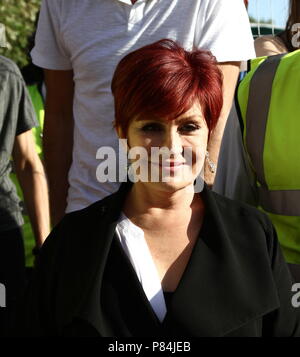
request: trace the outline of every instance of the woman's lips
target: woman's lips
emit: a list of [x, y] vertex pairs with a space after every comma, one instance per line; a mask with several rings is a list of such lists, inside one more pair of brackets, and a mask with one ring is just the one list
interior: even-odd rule
[[161, 170], [172, 172], [174, 171], [174, 172], [178, 170], [182, 170], [184, 168], [185, 164], [184, 162], [166, 162], [162, 163], [154, 162], [150, 162], [151, 165], [154, 165], [154, 167], [159, 167], [160, 171]]
[[181, 166], [185, 164], [184, 162], [167, 162], [163, 163], [155, 162], [150, 162], [150, 164], [158, 165], [159, 166], [164, 168], [173, 167], [177, 167]]

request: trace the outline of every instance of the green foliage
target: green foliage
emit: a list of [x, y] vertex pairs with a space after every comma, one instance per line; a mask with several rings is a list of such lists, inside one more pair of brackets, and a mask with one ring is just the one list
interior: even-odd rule
[[27, 54], [28, 56], [27, 46], [29, 37], [33, 34], [36, 16], [39, 9], [41, 0], [0, 0], [0, 22], [5, 26], [6, 38], [6, 47], [0, 47], [0, 54], [8, 57], [15, 61], [21, 68], [28, 63]]
[[257, 23], [259, 22], [261, 24], [272, 24], [272, 19], [260, 19], [259, 21], [255, 18], [253, 16], [249, 16], [250, 23]]

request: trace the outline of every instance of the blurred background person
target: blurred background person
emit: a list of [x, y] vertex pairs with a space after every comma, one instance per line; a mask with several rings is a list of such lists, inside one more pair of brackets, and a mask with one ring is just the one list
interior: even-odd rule
[[45, 162], [49, 181], [51, 213], [54, 225], [58, 222], [66, 212], [71, 212], [85, 207], [117, 190], [119, 183], [98, 183], [95, 172], [100, 161], [95, 157], [99, 146], [110, 146], [118, 153], [118, 142], [117, 137], [111, 126], [113, 119], [113, 100], [110, 89], [112, 74], [118, 61], [130, 51], [162, 38], [170, 38], [180, 42], [186, 49], [199, 48], [210, 50], [216, 57], [224, 77], [224, 106], [217, 126], [210, 136], [210, 169], [206, 171], [206, 182], [213, 183], [222, 135], [230, 108], [239, 72], [240, 61], [255, 57], [253, 42], [248, 16], [242, 0], [231, 0], [230, 7], [227, 0], [191, 0], [188, 6], [180, 0], [151, 1], [135, 0], [98, 1], [90, 0], [77, 1], [73, 0], [42, 0], [41, 8], [35, 44], [32, 53], [33, 63], [45, 69], [45, 80], [47, 91], [45, 110], [44, 143]]
[[25, 285], [25, 266], [24, 247], [21, 227], [23, 223], [22, 213], [15, 187], [10, 178], [11, 164], [10, 160], [12, 156], [15, 171], [23, 193], [26, 206], [32, 225], [37, 249], [42, 245], [49, 232], [49, 205], [47, 184], [43, 166], [36, 151], [31, 129], [37, 125], [35, 114], [21, 74], [17, 66], [10, 60], [1, 55], [0, 60], [0, 282], [6, 287], [6, 307], [0, 309], [0, 329], [2, 334], [13, 327], [16, 307], [22, 296]]
[[[43, 136], [44, 114], [45, 113], [44, 108], [45, 88], [43, 70], [32, 63], [30, 52], [34, 46], [34, 42], [38, 17], [39, 14], [37, 14], [32, 34], [28, 38], [28, 44], [26, 50], [28, 64], [20, 69], [26, 85], [27, 89], [32, 102], [39, 125], [31, 129], [35, 142], [36, 150], [42, 162], [43, 162], [42, 140]], [[25, 243], [26, 265], [26, 272], [29, 278], [32, 271], [32, 266], [34, 262], [34, 256], [33, 252], [37, 254], [32, 226], [31, 225], [27, 210], [23, 208], [23, 214], [24, 224], [22, 228]], [[24, 207], [24, 201], [22, 192], [17, 178], [14, 172], [12, 172], [11, 177], [17, 189], [18, 195], [21, 199], [21, 203]]]
[[[283, 38], [288, 38], [286, 47], [280, 37], [268, 35], [255, 40], [260, 55], [264, 56], [278, 54], [274, 59], [270, 58], [264, 63], [263, 59], [259, 58], [248, 61], [248, 68], [249, 72], [239, 85], [237, 90], [236, 103], [227, 122], [224, 136], [236, 133], [236, 140], [231, 140], [230, 145], [221, 145], [221, 161], [219, 165], [227, 165], [227, 170], [220, 171], [227, 174], [222, 176], [217, 172], [214, 189], [218, 192], [227, 196], [259, 207], [267, 213], [276, 228], [285, 258], [296, 281], [300, 281], [300, 206], [299, 202], [300, 176], [299, 158], [300, 154], [297, 135], [299, 127], [296, 113], [300, 110], [298, 97], [300, 92], [299, 67], [299, 51], [290, 47], [293, 36], [297, 39], [297, 34], [292, 31], [293, 24], [299, 21], [299, 1], [290, 1], [290, 11], [285, 31], [279, 34]], [[280, 55], [288, 52], [288, 46], [291, 51], [291, 58], [285, 58]], [[274, 46], [274, 42], [280, 42], [281, 48]]]
[[247, 191], [247, 182], [251, 182], [249, 192], [254, 193], [255, 200], [254, 204], [266, 212], [276, 228], [285, 258], [296, 281], [300, 283], [300, 154], [299, 139], [300, 123], [298, 116], [300, 109], [299, 99], [300, 87], [300, 51], [294, 51], [286, 55], [282, 54], [251, 60], [251, 69], [239, 85], [237, 95], [237, 100], [241, 117], [243, 121], [242, 127], [245, 146], [251, 169], [249, 173], [249, 180], [237, 180], [236, 184], [243, 191]]
[[290, 0], [289, 5], [289, 16], [286, 25], [285, 30], [281, 32], [276, 35], [267, 35], [259, 37], [254, 41], [255, 49], [257, 57], [274, 55], [282, 53], [291, 52], [296, 50], [300, 48], [300, 37], [298, 33], [300, 29], [300, 0]]

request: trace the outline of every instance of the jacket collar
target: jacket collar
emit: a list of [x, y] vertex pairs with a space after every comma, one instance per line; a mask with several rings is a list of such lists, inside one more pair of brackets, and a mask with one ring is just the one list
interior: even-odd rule
[[[192, 336], [222, 336], [263, 315], [279, 306], [276, 290], [272, 278], [272, 273], [266, 256], [261, 257], [261, 251], [258, 247], [256, 263], [253, 259], [253, 254], [247, 255], [248, 249], [255, 250], [252, 245], [256, 244], [257, 240], [248, 241], [242, 236], [244, 232], [235, 227], [235, 221], [234, 210], [215, 194], [205, 187], [201, 194], [206, 205], [206, 214], [200, 236], [195, 246], [188, 264], [180, 282], [174, 294], [170, 312], [166, 315], [166, 322], [171, 315]], [[86, 216], [85, 226], [78, 230], [77, 236], [84, 234], [86, 243], [83, 247], [81, 239], [72, 238], [72, 242], [68, 256], [70, 263], [65, 266], [61, 275], [61, 281], [64, 285], [64, 289], [57, 289], [62, 292], [58, 297], [57, 314], [58, 325], [63, 327], [71, 322], [75, 318], [80, 318], [88, 322], [98, 331], [101, 336], [113, 336], [109, 323], [105, 321], [105, 313], [101, 310], [100, 299], [103, 274], [119, 216], [126, 196], [132, 185], [127, 183], [122, 184], [118, 192], [91, 206], [83, 212]], [[82, 292], [79, 297], [78, 291]]]

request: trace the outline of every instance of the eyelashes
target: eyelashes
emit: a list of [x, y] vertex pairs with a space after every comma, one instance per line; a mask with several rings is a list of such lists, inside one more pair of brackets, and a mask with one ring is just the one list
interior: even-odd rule
[[[140, 129], [142, 132], [147, 133], [163, 132], [164, 131], [164, 127], [162, 124], [158, 123], [150, 123], [142, 126]], [[199, 124], [191, 122], [192, 123], [186, 123], [178, 127], [178, 132], [183, 133], [191, 133], [201, 129], [201, 126]]]
[[188, 123], [190, 124], [186, 124], [181, 127], [181, 131], [188, 132], [192, 132], [200, 129], [202, 127], [198, 124], [194, 123]]
[[141, 131], [146, 132], [159, 132], [164, 130], [163, 125], [156, 123], [150, 123], [145, 125], [144, 124], [141, 128]]

